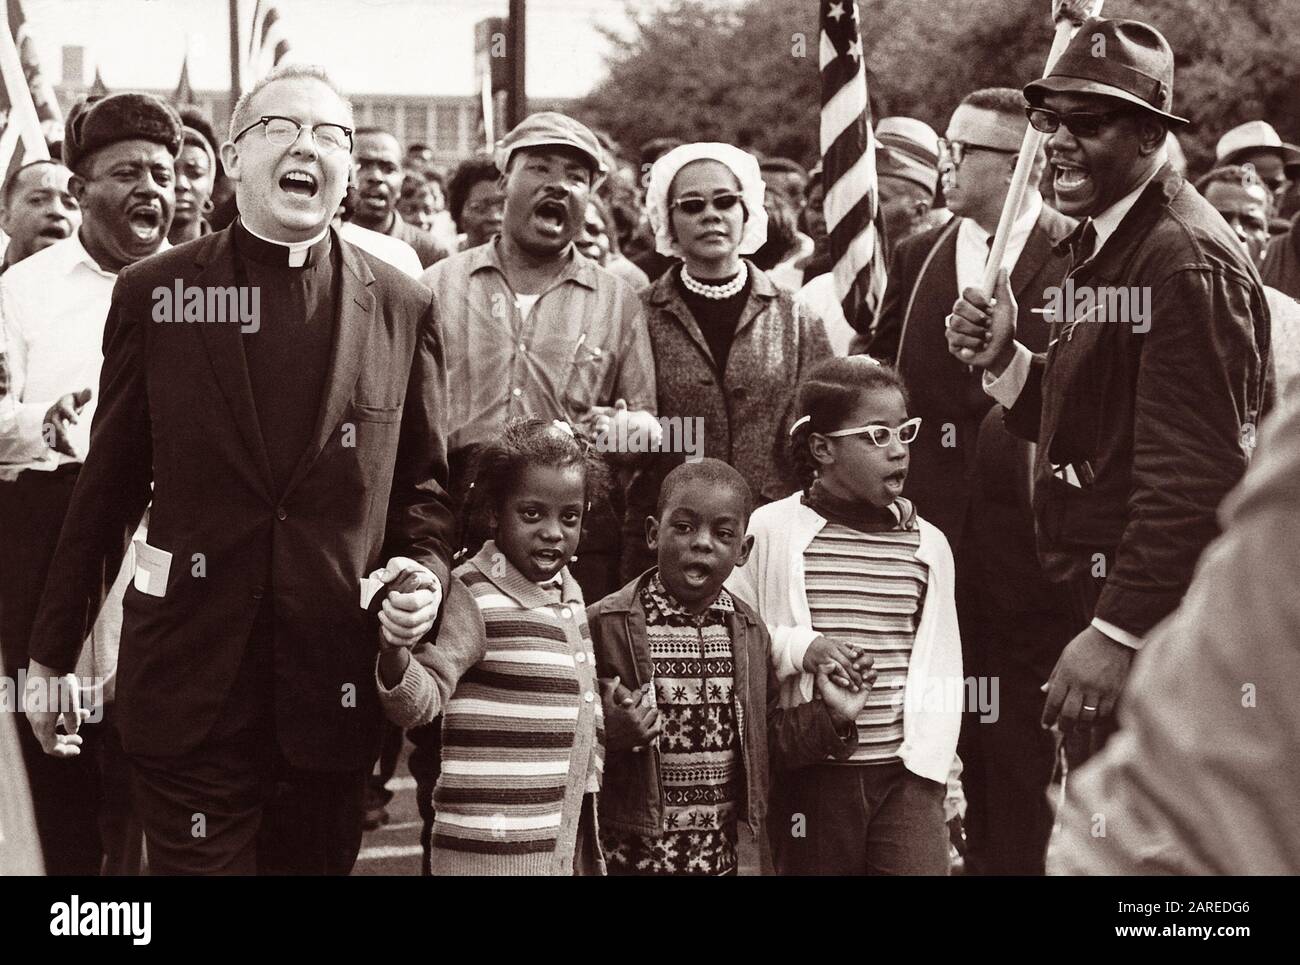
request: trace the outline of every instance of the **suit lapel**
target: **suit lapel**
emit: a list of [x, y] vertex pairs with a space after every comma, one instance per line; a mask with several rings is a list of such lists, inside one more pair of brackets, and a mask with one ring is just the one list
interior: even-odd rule
[[332, 227], [332, 243], [340, 249], [342, 267], [336, 332], [332, 348], [324, 396], [311, 441], [300, 457], [283, 495], [287, 496], [306, 475], [340, 420], [351, 399], [360, 371], [365, 349], [375, 317], [375, 298], [368, 288], [374, 281], [373, 274], [354, 248], [345, 242]]
[[[234, 418], [234, 422], [252, 457], [256, 469], [267, 492], [273, 491], [272, 474], [257, 415], [242, 342], [241, 326], [232, 324], [203, 324], [197, 326], [211, 362], [216, 380]], [[200, 270], [191, 283], [193, 287], [224, 286], [236, 283], [236, 276], [231, 233], [228, 228], [215, 246], [205, 246], [200, 256], [209, 260], [196, 262]]]
[[[1012, 290], [1019, 304], [1031, 303], [1037, 305], [1042, 299], [1041, 291], [1028, 301], [1024, 294], [1042, 286], [1035, 285], [1043, 269], [1054, 258], [1053, 247], [1069, 234], [1070, 226], [1068, 222], [1062, 225], [1052, 215], [1052, 211], [1044, 204], [1034, 228], [1030, 233], [1010, 277]], [[1064, 229], [1054, 232], [1053, 227]], [[1057, 278], [1054, 283], [1058, 283], [1063, 279]]]

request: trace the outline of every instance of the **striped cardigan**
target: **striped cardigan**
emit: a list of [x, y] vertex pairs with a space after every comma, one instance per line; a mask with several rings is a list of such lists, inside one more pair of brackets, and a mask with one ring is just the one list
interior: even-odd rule
[[454, 572], [436, 645], [425, 643], [416, 648], [402, 680], [389, 691], [378, 680], [380, 697], [390, 721], [404, 727], [417, 726], [442, 713], [442, 773], [435, 791], [432, 867], [433, 874], [571, 875], [584, 793], [597, 789], [603, 764], [604, 730], [592, 648], [580, 589], [565, 569], [560, 601], [521, 574], [489, 540], [481, 551]]

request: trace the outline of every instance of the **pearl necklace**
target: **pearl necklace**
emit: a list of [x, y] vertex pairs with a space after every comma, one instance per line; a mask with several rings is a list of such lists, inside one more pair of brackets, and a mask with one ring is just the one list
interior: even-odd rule
[[735, 278], [723, 284], [715, 285], [702, 282], [692, 277], [684, 264], [681, 270], [681, 279], [685, 288], [692, 293], [708, 299], [721, 300], [731, 298], [740, 292], [746, 283], [748, 274], [747, 264], [743, 260], [740, 264], [740, 269]]

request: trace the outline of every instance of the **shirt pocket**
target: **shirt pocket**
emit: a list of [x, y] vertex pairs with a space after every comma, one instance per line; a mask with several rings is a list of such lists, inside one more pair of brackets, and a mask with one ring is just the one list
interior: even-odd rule
[[564, 407], [571, 413], [580, 413], [595, 405], [607, 404], [612, 401], [609, 397], [612, 386], [607, 385], [612, 368], [613, 354], [601, 346], [582, 342], [575, 351], [569, 369], [563, 396]]

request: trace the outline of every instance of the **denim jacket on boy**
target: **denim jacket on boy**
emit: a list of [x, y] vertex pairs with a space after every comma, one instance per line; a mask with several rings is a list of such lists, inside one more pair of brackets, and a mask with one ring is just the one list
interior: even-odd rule
[[[740, 817], [757, 837], [761, 823], [766, 816], [769, 785], [769, 759], [781, 770], [791, 770], [824, 761], [828, 756], [846, 760], [858, 743], [856, 725], [849, 725], [847, 737], [840, 737], [828, 708], [820, 700], [781, 710], [777, 678], [771, 664], [769, 633], [750, 607], [732, 595], [736, 611], [727, 617], [731, 637], [735, 685], [733, 698], [746, 790], [740, 801]], [[606, 680], [616, 677], [632, 691], [653, 679], [653, 665], [649, 650], [645, 614], [637, 597], [654, 573], [654, 568], [588, 608], [587, 613], [599, 677]], [[653, 746], [641, 752], [607, 743], [604, 779], [599, 804], [600, 826], [648, 836], [663, 833], [664, 805], [659, 749]], [[756, 727], [754, 722], [759, 709], [765, 715]]]

